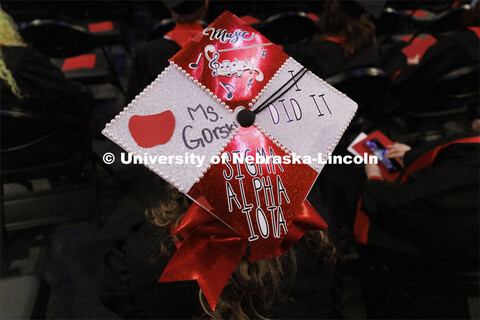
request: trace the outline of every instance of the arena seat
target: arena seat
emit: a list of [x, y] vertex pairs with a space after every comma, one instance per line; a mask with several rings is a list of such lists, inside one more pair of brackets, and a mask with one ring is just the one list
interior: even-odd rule
[[[24, 39], [33, 45], [33, 47], [51, 58], [52, 63], [64, 71], [64, 73], [67, 78], [87, 84], [94, 84], [110, 82], [116, 86], [124, 94], [124, 89], [115, 71], [114, 66], [107, 53], [104, 47], [92, 33], [79, 26], [60, 21], [52, 20], [35, 20], [27, 24], [22, 25], [19, 31]], [[85, 58], [91, 59], [85, 63]], [[68, 69], [65, 65], [71, 66]]]

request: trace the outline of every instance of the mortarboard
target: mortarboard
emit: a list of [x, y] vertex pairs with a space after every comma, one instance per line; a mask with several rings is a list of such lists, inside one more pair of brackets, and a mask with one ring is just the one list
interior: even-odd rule
[[197, 0], [163, 0], [164, 5], [166, 6], [168, 10], [173, 11], [179, 14], [189, 14], [194, 12], [203, 5], [205, 4], [205, 1]]
[[383, 11], [387, 0], [339, 0], [340, 7], [347, 13], [353, 16], [359, 16], [363, 13], [367, 13], [378, 19]]
[[[327, 228], [326, 224], [305, 199], [323, 166], [320, 153], [332, 152], [356, 112], [356, 103], [312, 73], [232, 13], [226, 11], [169, 60], [171, 64], [155, 80], [106, 126], [103, 133], [128, 152], [149, 161], [146, 166], [192, 199], [194, 203], [173, 233], [182, 235], [183, 240], [161, 276], [160, 281], [197, 280], [213, 310], [221, 292], [249, 245], [248, 260], [252, 262], [284, 254], [307, 230]], [[193, 160], [205, 158], [205, 162]]]

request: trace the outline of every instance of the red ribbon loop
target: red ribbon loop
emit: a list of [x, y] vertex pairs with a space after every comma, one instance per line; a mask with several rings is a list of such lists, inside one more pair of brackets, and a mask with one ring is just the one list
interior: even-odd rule
[[[178, 249], [169, 262], [158, 282], [168, 282], [192, 280], [197, 280], [211, 308], [215, 310], [216, 304], [225, 286], [245, 253], [248, 241], [194, 202], [187, 211], [177, 228], [171, 234], [180, 236], [184, 239], [177, 244]], [[327, 228], [327, 224], [306, 200], [302, 205], [291, 225], [285, 238], [280, 239], [277, 246], [267, 248], [261, 245], [261, 239], [251, 243], [251, 254], [249, 258], [250, 262], [276, 257], [283, 254], [309, 230], [322, 230]]]

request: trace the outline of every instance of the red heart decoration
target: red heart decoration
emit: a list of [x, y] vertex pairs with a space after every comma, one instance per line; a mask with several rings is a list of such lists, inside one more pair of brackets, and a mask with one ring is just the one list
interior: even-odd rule
[[175, 118], [173, 114], [170, 110], [168, 110], [161, 113], [152, 115], [143, 116], [135, 115], [130, 118], [129, 123], [129, 130], [137, 145], [143, 148], [149, 148], [167, 143], [172, 137], [175, 127]]

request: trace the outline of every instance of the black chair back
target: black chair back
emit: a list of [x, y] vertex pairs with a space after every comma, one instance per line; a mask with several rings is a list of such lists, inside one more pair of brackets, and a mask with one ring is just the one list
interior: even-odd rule
[[410, 96], [404, 102], [408, 122], [412, 124], [441, 123], [460, 118], [478, 109], [479, 101], [479, 64], [462, 67], [448, 72], [434, 80], [431, 84], [427, 84], [422, 90], [412, 91]]
[[420, 30], [420, 32], [424, 32], [432, 34], [443, 35], [455, 32], [462, 26], [462, 15], [471, 7], [468, 5], [461, 5], [454, 8], [450, 9], [436, 15], [434, 19], [430, 23], [426, 25], [424, 29]]
[[340, 91], [344, 93], [358, 104], [360, 109], [365, 108], [365, 106], [382, 96], [389, 90], [391, 84], [391, 80], [383, 70], [376, 68], [363, 68], [359, 69], [349, 70], [330, 77], [326, 79], [326, 82], [333, 86]]
[[3, 101], [0, 109], [1, 131], [1, 147], [0, 151], [1, 161], [1, 173], [2, 183], [13, 182], [59, 175], [71, 172], [77, 172], [82, 169], [89, 155], [89, 151], [74, 138], [70, 134], [64, 126], [36, 102], [28, 100], [16, 102], [7, 102]]
[[[6, 230], [17, 230], [77, 219], [89, 218], [95, 216], [98, 224], [100, 220], [98, 209], [94, 170], [91, 164], [91, 141], [84, 145], [75, 136], [82, 132], [70, 130], [63, 126], [38, 105], [22, 105], [27, 101], [20, 101], [8, 105], [2, 101], [2, 105], [0, 109], [2, 149], [0, 151], [1, 162], [0, 178], [3, 192], [5, 184], [14, 183], [24, 184], [29, 192], [2, 194], [0, 201], [1, 210], [0, 215], [0, 223], [3, 235]], [[35, 189], [31, 181], [36, 179], [48, 180], [49, 186], [40, 190]], [[7, 239], [2, 238], [2, 243]]]
[[92, 70], [88, 69], [71, 70], [66, 73], [66, 78], [88, 84], [93, 83], [101, 83], [109, 81], [116, 85], [122, 94], [125, 92], [116, 72], [115, 67], [103, 45], [99, 42], [97, 38], [80, 26], [72, 25], [61, 21], [49, 20], [34, 20], [33, 22], [23, 25], [19, 31], [26, 41], [32, 44], [34, 48], [51, 58], [53, 63], [59, 67], [62, 67], [64, 61], [52, 58], [65, 58], [77, 56], [89, 52], [98, 47], [102, 52], [97, 57], [102, 57], [106, 58], [96, 60], [95, 65], [101, 66]]
[[448, 111], [456, 109], [463, 110], [473, 106], [478, 106], [479, 100], [479, 64], [473, 64], [448, 71], [432, 79], [425, 79], [420, 82], [416, 77], [412, 76], [411, 80], [403, 84], [399, 88], [395, 88], [395, 95], [404, 106], [405, 108], [414, 113], [421, 113], [425, 112], [432, 113]]
[[478, 100], [479, 90], [479, 65], [475, 64], [462, 67], [451, 71], [436, 79], [434, 83], [435, 94], [441, 95], [448, 98], [461, 99], [467, 99], [477, 97]]
[[36, 144], [46, 139], [55, 133], [58, 127], [55, 126], [55, 120], [47, 115], [38, 111], [31, 107], [34, 103], [31, 101], [23, 101], [19, 100], [18, 102], [10, 102], [2, 101], [2, 106], [0, 110], [1, 132], [1, 140], [0, 153], [4, 154], [27, 148]]
[[69, 24], [64, 22], [52, 20], [35, 20], [20, 27], [19, 31], [25, 41], [30, 43], [39, 51], [52, 58], [63, 58], [75, 56], [91, 50], [99, 46], [91, 34], [81, 27]]

